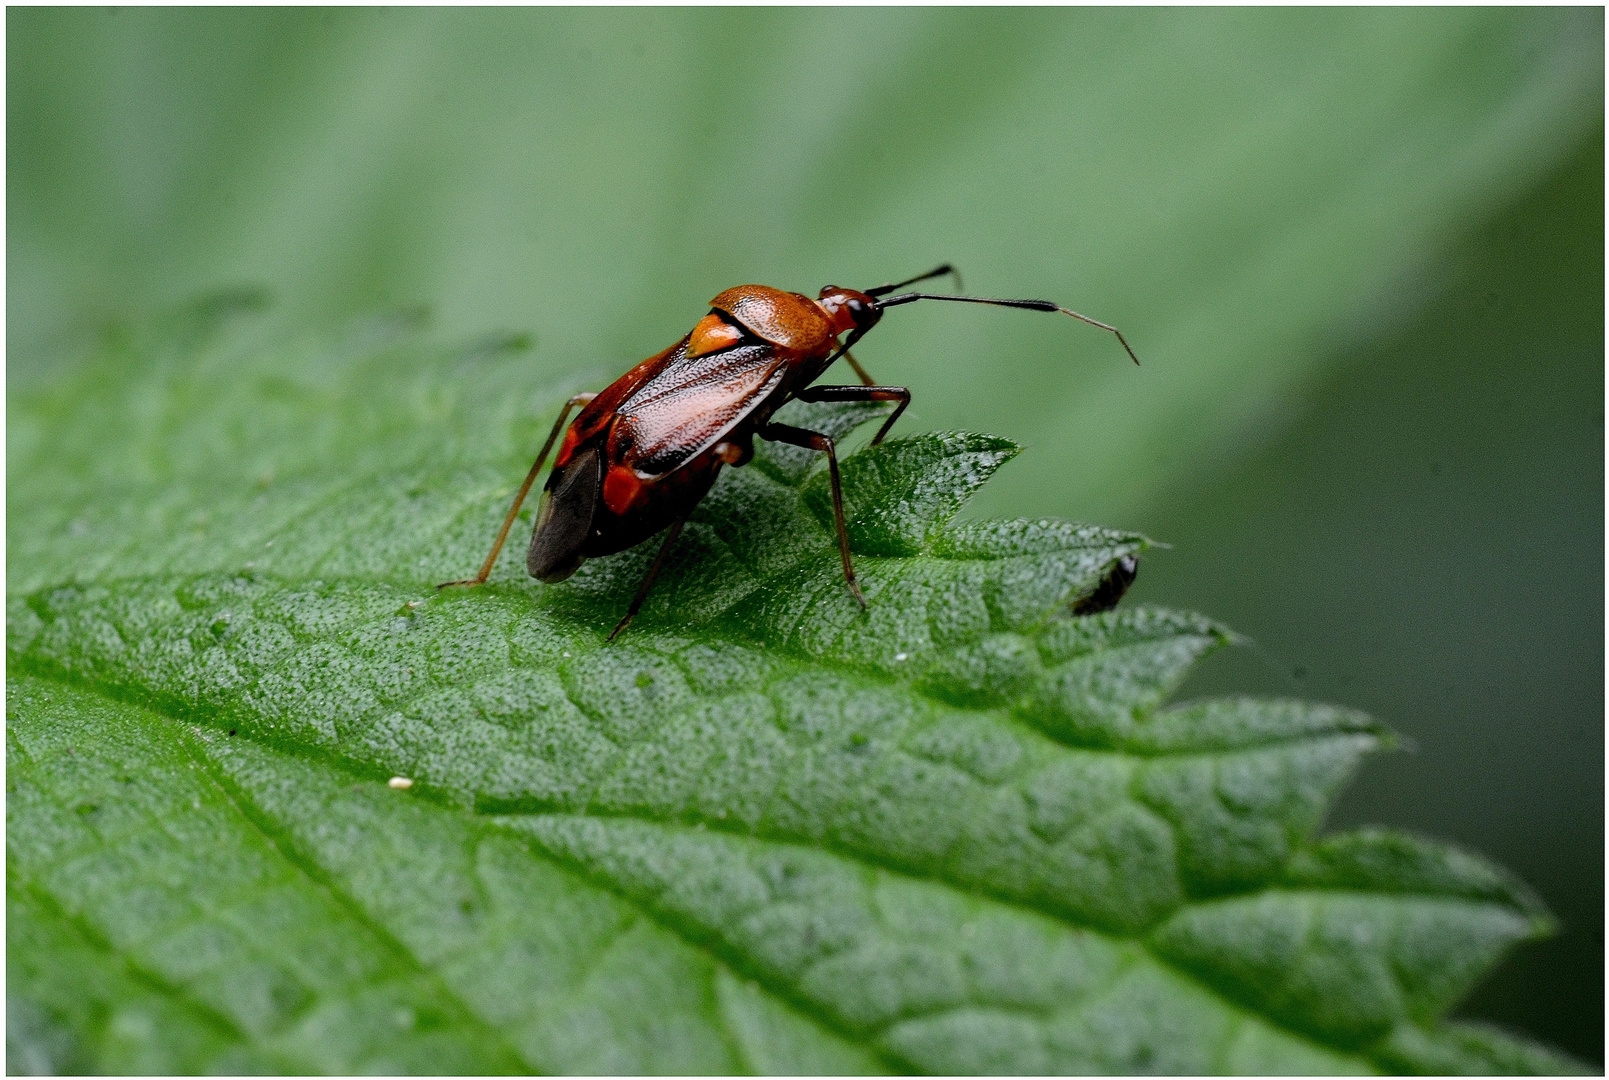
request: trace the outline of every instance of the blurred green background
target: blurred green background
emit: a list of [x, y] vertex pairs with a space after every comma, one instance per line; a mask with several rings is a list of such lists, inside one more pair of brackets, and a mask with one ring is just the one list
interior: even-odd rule
[[1258, 644], [1209, 663], [1185, 691], [1291, 694], [1365, 707], [1413, 738], [1418, 750], [1370, 765], [1338, 816], [1414, 828], [1483, 850], [1531, 880], [1565, 924], [1561, 936], [1512, 960], [1464, 1009], [1603, 1060], [1603, 15], [1601, 9], [1451, 10], [166, 10], [8, 9], [8, 385], [55, 377], [102, 325], [224, 285], [265, 284], [276, 298], [265, 334], [317, 333], [374, 308], [426, 307], [441, 339], [528, 329], [535, 398], [602, 383], [687, 330], [716, 291], [749, 280], [809, 292], [828, 282], [865, 287], [951, 259], [982, 294], [1049, 297], [1124, 328], [1146, 365], [1135, 370], [1108, 336], [1065, 320], [939, 304], [899, 309], [857, 353], [880, 379], [914, 389], [905, 429], [961, 427], [1006, 435], [1029, 449], [980, 496], [975, 513], [1061, 516], [1139, 528], [1176, 546], [1146, 561], [1134, 596], [1219, 616]]

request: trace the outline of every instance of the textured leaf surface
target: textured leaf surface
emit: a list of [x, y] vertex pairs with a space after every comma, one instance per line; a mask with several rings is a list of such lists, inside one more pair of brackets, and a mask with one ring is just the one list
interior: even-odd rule
[[[1323, 705], [1235, 700], [1166, 704], [1190, 665], [1230, 637], [1206, 618], [1144, 607], [1074, 618], [1069, 609], [1144, 537], [1054, 521], [954, 521], [953, 514], [1016, 450], [998, 438], [947, 432], [888, 442], [844, 463], [867, 613], [843, 589], [820, 472], [789, 449], [728, 472], [699, 510], [639, 621], [613, 646], [602, 640], [645, 570], [651, 549], [593, 562], [561, 587], [530, 583], [510, 557], [482, 590], [434, 592], [477, 559], [562, 388], [538, 394], [522, 381], [517, 340], [446, 351], [415, 343], [400, 323], [367, 323], [338, 344], [252, 349], [249, 336], [217, 329], [248, 299], [234, 296], [112, 338], [72, 384], [12, 398], [8, 610], [8, 1048], [15, 1071], [1134, 1072], [1550, 1069], [1568, 1064], [1533, 1046], [1441, 1018], [1511, 944], [1547, 930], [1548, 919], [1524, 888], [1474, 856], [1384, 832], [1315, 838], [1328, 801], [1387, 732], [1364, 715]], [[847, 434], [873, 411], [796, 407], [791, 420]]]

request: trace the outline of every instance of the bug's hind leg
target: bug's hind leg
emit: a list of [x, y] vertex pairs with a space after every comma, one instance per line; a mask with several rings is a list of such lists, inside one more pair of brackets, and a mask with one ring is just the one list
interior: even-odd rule
[[[844, 575], [848, 587], [863, 610], [868, 607], [856, 579], [851, 558], [844, 511], [840, 474], [836, 457], [834, 440], [827, 435], [783, 424], [771, 423], [757, 431], [760, 436], [769, 440], [826, 452], [828, 460], [832, 500]], [[821, 388], [859, 390], [864, 388], [847, 387], [843, 388]]]
[[843, 352], [843, 357], [861, 380], [863, 386], [869, 387], [878, 385], [876, 381], [861, 365], [846, 348]]
[[912, 396], [907, 388], [890, 386], [818, 386], [806, 388], [795, 395], [798, 400], [809, 402], [870, 401], [895, 401], [899, 403], [871, 441], [870, 446], [879, 444], [909, 404]]
[[596, 397], [596, 393], [585, 393], [576, 395], [568, 400], [523, 483], [517, 493], [485, 561], [478, 574], [473, 578], [445, 582], [438, 585], [438, 589], [454, 586], [475, 586], [483, 583], [487, 580], [504, 545], [519, 510], [573, 408], [586, 405]]
[[613, 641], [631, 622], [642, 606], [664, 564], [668, 554], [678, 538], [687, 519], [685, 516], [678, 519], [670, 526], [668, 534], [656, 557], [654, 562], [631, 602], [626, 613], [610, 633], [606, 641]]

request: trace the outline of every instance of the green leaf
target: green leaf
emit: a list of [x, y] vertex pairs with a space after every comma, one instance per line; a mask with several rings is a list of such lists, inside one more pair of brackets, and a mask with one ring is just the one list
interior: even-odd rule
[[[1350, 710], [1292, 702], [1166, 702], [1190, 666], [1231, 636], [1203, 617], [1139, 607], [1080, 617], [1070, 612], [1144, 536], [1053, 521], [954, 521], [964, 502], [1017, 448], [998, 438], [949, 432], [893, 440], [844, 460], [865, 613], [844, 588], [819, 471], [790, 448], [762, 447], [753, 467], [728, 471], [698, 510], [637, 623], [613, 645], [603, 639], [643, 575], [655, 544], [591, 563], [559, 587], [532, 583], [508, 557], [485, 588], [437, 592], [432, 585], [475, 564], [557, 399], [524, 376], [520, 342], [496, 338], [453, 350], [420, 343], [399, 320], [369, 321], [334, 343], [255, 347], [236, 297], [113, 334], [72, 380], [11, 397], [8, 637], [8, 1050], [14, 1071], [1163, 1072], [1547, 1069], [1569, 1064], [1539, 1048], [1442, 1019], [1511, 945], [1547, 931], [1548, 918], [1527, 890], [1476, 857], [1390, 833], [1316, 836], [1325, 808], [1365, 755], [1392, 739], [1381, 725]], [[790, 414], [844, 438], [877, 410], [816, 407]]]

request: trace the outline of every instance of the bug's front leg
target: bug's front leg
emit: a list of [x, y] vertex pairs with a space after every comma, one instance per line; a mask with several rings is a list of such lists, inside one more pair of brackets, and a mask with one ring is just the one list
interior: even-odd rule
[[596, 397], [596, 393], [583, 393], [574, 396], [567, 402], [517, 494], [494, 541], [491, 550], [478, 574], [473, 578], [446, 582], [438, 585], [438, 589], [454, 586], [474, 586], [484, 583], [488, 578], [504, 544], [519, 510], [573, 408], [586, 405]]
[[[778, 423], [769, 423], [757, 432], [762, 438], [825, 452], [828, 459], [832, 500], [844, 575], [849, 588], [863, 610], [868, 606], [856, 580], [851, 559], [843, 502], [840, 474], [836, 457], [834, 440], [825, 434]], [[863, 389], [847, 387], [826, 389]]]
[[798, 400], [809, 402], [884, 401], [898, 401], [898, 405], [873, 438], [870, 445], [879, 444], [912, 400], [909, 390], [903, 387], [885, 386], [810, 386], [794, 395]]

